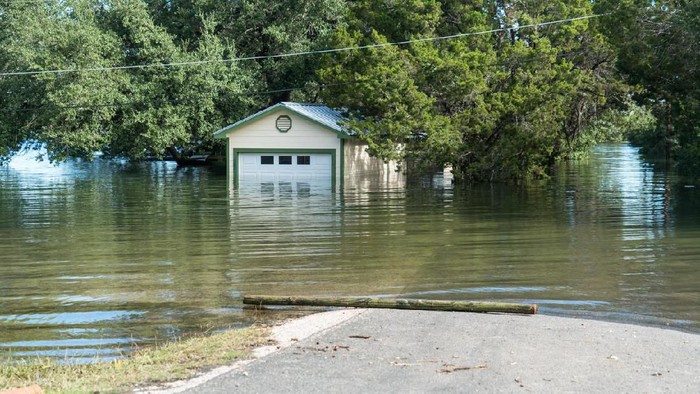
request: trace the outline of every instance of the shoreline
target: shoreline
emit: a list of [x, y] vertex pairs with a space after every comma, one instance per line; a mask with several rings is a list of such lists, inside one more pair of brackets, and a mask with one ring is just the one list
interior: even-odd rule
[[670, 319], [636, 313], [608, 312], [600, 312], [582, 311], [575, 313], [580, 311], [571, 310], [555, 310], [545, 307], [540, 307], [538, 315], [557, 317], [571, 319], [578, 319], [588, 321], [595, 321], [603, 323], [610, 323], [628, 325], [659, 329], [676, 331], [689, 334], [700, 335], [700, 322], [696, 322], [688, 320]]
[[[688, 332], [672, 326], [653, 326], [583, 317], [560, 316], [549, 314], [521, 315], [486, 313], [439, 312], [375, 309], [335, 309], [331, 310], [308, 311], [307, 315], [280, 320], [262, 327], [253, 328], [261, 337], [250, 345], [248, 355], [228, 363], [207, 363], [207, 367], [196, 369], [193, 376], [182, 379], [149, 384], [141, 382], [131, 387], [131, 391], [139, 393], [167, 394], [189, 392], [210, 392], [208, 388], [220, 381], [233, 381], [236, 386], [248, 382], [249, 371], [258, 375], [275, 375], [278, 371], [271, 363], [275, 360], [303, 349], [315, 348], [320, 343], [334, 343], [334, 349], [348, 349], [347, 338], [369, 338], [375, 336], [365, 331], [359, 335], [338, 334], [352, 326], [361, 331], [369, 327], [378, 332], [386, 332], [387, 339], [374, 345], [384, 346], [396, 342], [390, 349], [405, 351], [412, 354], [427, 337], [438, 345], [436, 349], [453, 347], [457, 349], [479, 345], [469, 342], [475, 339], [464, 337], [464, 330], [473, 330], [475, 337], [480, 337], [482, 341], [489, 341], [494, 331], [500, 331], [501, 339], [512, 337], [519, 343], [533, 342], [528, 346], [536, 348], [541, 341], [560, 343], [550, 350], [553, 357], [588, 351], [580, 348], [569, 348], [569, 343], [598, 341], [605, 347], [613, 348], [621, 342], [646, 338], [643, 345], [628, 349], [618, 348], [617, 352], [644, 359], [643, 353], [661, 354], [657, 342], [669, 342], [669, 338], [680, 338], [683, 343], [691, 344], [690, 350], [681, 349], [677, 351], [679, 358], [698, 360], [696, 369], [700, 370], [700, 335], [696, 332]], [[355, 357], [369, 357], [375, 350], [371, 348], [358, 348], [353, 352]], [[617, 361], [620, 356], [606, 351], [610, 354], [600, 356], [593, 362], [604, 362]], [[413, 332], [403, 332], [408, 327], [423, 334], [408, 341]], [[223, 339], [216, 339], [211, 351], [219, 350]], [[427, 350], [424, 359], [436, 358], [435, 351]], [[229, 335], [244, 331], [249, 329], [229, 329]], [[586, 327], [587, 335], [594, 333], [592, 339], [582, 334], [581, 327]], [[442, 343], [446, 338], [456, 338], [452, 343]], [[476, 354], [489, 354], [491, 350], [483, 349]], [[525, 359], [531, 362], [535, 355], [528, 355]], [[328, 338], [340, 338], [340, 342], [334, 342]], [[658, 371], [651, 374], [663, 374], [667, 372]], [[402, 331], [403, 335], [396, 335], [395, 331]], [[102, 363], [106, 366], [120, 363]], [[370, 375], [374, 372], [367, 369], [366, 374]], [[476, 366], [489, 365], [484, 362]], [[542, 371], [528, 371], [535, 374]], [[612, 335], [617, 340], [609, 340]], [[257, 386], [253, 391], [262, 389]]]
[[[522, 343], [533, 341], [529, 346], [536, 348], [541, 340], [559, 342], [559, 348], [548, 349], [553, 354], [562, 357], [570, 353], [585, 353], [586, 349], [570, 348], [571, 343], [584, 343], [599, 340], [598, 347], [612, 349], [599, 354], [590, 365], [607, 364], [589, 373], [604, 374], [609, 363], [628, 357], [644, 357], [644, 353], [656, 353], [652, 340], [666, 341], [670, 338], [682, 338], [693, 345], [696, 353], [700, 357], [700, 334], [678, 331], [672, 327], [655, 327], [574, 317], [553, 316], [548, 314], [529, 316], [501, 314], [475, 314], [469, 313], [352, 309], [340, 309], [316, 313], [283, 322], [270, 330], [270, 338], [276, 341], [275, 345], [262, 347], [253, 351], [253, 359], [239, 362], [220, 370], [205, 373], [193, 379], [169, 383], [167, 387], [152, 387], [137, 391], [145, 393], [221, 392], [211, 388], [221, 386], [223, 381], [234, 385], [237, 390], [248, 391], [245, 385], [254, 380], [247, 378], [254, 374], [263, 381], [283, 374], [274, 365], [274, 360], [285, 357], [298, 357], [299, 349], [311, 349], [325, 343], [335, 343], [335, 348], [344, 349], [352, 335], [347, 335], [349, 327], [373, 327], [373, 320], [388, 315], [394, 316], [375, 326], [378, 331], [406, 330], [404, 319], [415, 324], [407, 324], [417, 330], [422, 330], [418, 323], [426, 324], [435, 320], [455, 321], [466, 327], [472, 325], [476, 331], [480, 325], [494, 325], [484, 331], [481, 340], [488, 341], [494, 328], [500, 329], [503, 338], [514, 336]], [[414, 353], [419, 342], [432, 335], [437, 344], [445, 337], [457, 337], [464, 334], [459, 330], [435, 336], [432, 328], [426, 328], [423, 336], [400, 345], [405, 340], [401, 334], [392, 339], [399, 342], [390, 348], [404, 350], [410, 354]], [[640, 339], [647, 341], [648, 348], [634, 346], [629, 349], [619, 348], [612, 350], [622, 342]], [[527, 329], [517, 332], [502, 329], [505, 324], [526, 325]], [[371, 347], [355, 350], [355, 356], [361, 359], [371, 357], [362, 354], [375, 352]], [[322, 380], [329, 377], [318, 371], [312, 373], [305, 367], [303, 371], [311, 375], [320, 374], [324, 376], [312, 378]], [[668, 369], [651, 372], [647, 376], [661, 376], [672, 369]], [[428, 349], [424, 359], [435, 358], [434, 352]], [[538, 360], [538, 356], [527, 353], [524, 357]], [[288, 375], [297, 375], [303, 373], [296, 369]], [[251, 391], [261, 390], [260, 386], [253, 385]], [[308, 365], [307, 361], [297, 361], [298, 365]], [[318, 368], [323, 369], [327, 367], [322, 361]], [[583, 335], [582, 327], [592, 338]], [[365, 371], [369, 375], [374, 373], [372, 368]], [[335, 342], [329, 338], [339, 338], [341, 342]], [[530, 374], [544, 373], [538, 369]], [[294, 369], [289, 362], [284, 367]], [[388, 341], [384, 340], [380, 345], [386, 346]], [[364, 363], [356, 368], [367, 368]], [[356, 337], [372, 337], [364, 334]], [[476, 366], [490, 365], [485, 362]], [[436, 349], [446, 345], [441, 343]], [[546, 363], [541, 360], [533, 363]], [[377, 388], [368, 385], [367, 389]], [[642, 380], [646, 377], [636, 376]], [[292, 353], [298, 356], [288, 356]]]
[[328, 330], [366, 312], [366, 309], [342, 309], [338, 310], [313, 312], [308, 315], [282, 320], [268, 329], [268, 341], [274, 341], [274, 343], [258, 347], [252, 350], [252, 358], [237, 361], [230, 365], [220, 366], [189, 379], [168, 382], [155, 386], [147, 386], [135, 389], [134, 393], [163, 394], [171, 394], [180, 393], [194, 389], [198, 386], [220, 376], [243, 368], [249, 364], [274, 353], [289, 347], [298, 342]]

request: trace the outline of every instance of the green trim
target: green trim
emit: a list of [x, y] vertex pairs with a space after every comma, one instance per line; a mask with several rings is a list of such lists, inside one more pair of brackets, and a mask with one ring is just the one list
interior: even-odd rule
[[231, 163], [228, 159], [228, 150], [232, 148], [230, 147], [231, 143], [231, 139], [227, 138], [226, 139], [226, 187], [230, 187], [231, 181]]
[[[238, 188], [240, 175], [238, 166], [239, 160], [239, 155], [242, 153], [260, 153], [283, 154], [288, 153], [311, 154], [331, 154], [331, 186], [333, 190], [335, 190], [336, 182], [336, 149], [287, 149], [265, 148], [235, 148], [232, 150], [233, 164], [234, 188]], [[341, 162], [341, 175], [342, 173], [342, 164]], [[341, 155], [343, 154], [341, 149]]]
[[226, 171], [227, 187], [230, 187], [231, 183], [231, 164], [228, 160], [230, 149], [230, 139], [226, 138]]
[[344, 187], [345, 169], [345, 142], [346, 140], [341, 138], [340, 141], [340, 182], [339, 182], [341, 191]]
[[322, 123], [311, 117], [296, 111], [291, 107], [285, 106], [280, 103], [252, 115], [240, 121], [225, 127], [213, 133], [214, 138], [226, 138], [228, 134], [246, 125], [263, 117], [274, 114], [274, 113], [285, 110], [300, 117], [308, 120], [315, 124], [320, 126], [326, 130], [330, 131], [336, 134], [339, 138], [344, 139], [351, 138], [353, 137], [344, 132], [332, 128]]

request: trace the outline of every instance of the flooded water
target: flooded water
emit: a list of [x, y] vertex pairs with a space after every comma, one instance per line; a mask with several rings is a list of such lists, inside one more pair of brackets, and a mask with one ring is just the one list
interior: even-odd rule
[[241, 309], [242, 294], [384, 296], [461, 300], [500, 300], [538, 303], [543, 313], [666, 326], [700, 333], [700, 185], [658, 172], [627, 145], [598, 146], [589, 160], [567, 166], [551, 181], [523, 187], [496, 185], [453, 187], [440, 177], [403, 188], [375, 188], [337, 193], [308, 184], [260, 184], [229, 196], [225, 175], [205, 168], [177, 168], [174, 164], [158, 162], [133, 165], [102, 160], [91, 163], [73, 162], [54, 168], [20, 160], [0, 169], [0, 351], [21, 355], [50, 355], [78, 360], [109, 359], [128, 351], [132, 346], [194, 332], [247, 324], [260, 316]]

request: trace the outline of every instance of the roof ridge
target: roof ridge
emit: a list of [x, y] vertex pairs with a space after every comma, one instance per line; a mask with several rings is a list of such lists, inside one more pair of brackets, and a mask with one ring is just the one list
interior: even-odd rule
[[296, 105], [301, 106], [321, 106], [326, 107], [331, 109], [335, 109], [325, 104], [319, 103], [312, 103], [292, 102], [280, 102], [286, 106], [292, 106]]

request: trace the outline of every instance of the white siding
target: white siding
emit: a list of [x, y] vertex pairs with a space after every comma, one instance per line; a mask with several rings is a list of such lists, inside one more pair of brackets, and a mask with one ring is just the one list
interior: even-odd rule
[[[242, 148], [247, 149], [263, 149], [267, 150], [282, 149], [298, 149], [302, 150], [315, 149], [331, 149], [336, 151], [336, 180], [339, 185], [341, 178], [341, 156], [340, 151], [341, 141], [336, 133], [314, 122], [308, 120], [290, 111], [284, 109], [271, 112], [260, 118], [254, 120], [247, 124], [241, 126], [228, 134], [229, 144], [228, 160], [229, 172], [233, 183], [234, 165], [235, 156], [231, 154], [233, 150]], [[277, 130], [275, 125], [277, 118], [281, 115], [288, 115], [292, 120], [292, 126], [290, 130], [284, 133]]]
[[381, 160], [372, 157], [366, 152], [367, 144], [357, 139], [345, 140], [344, 150], [345, 162], [345, 169], [344, 186], [346, 191], [356, 190], [361, 191], [387, 187], [403, 187], [405, 184], [405, 177], [403, 173], [397, 171], [398, 163], [394, 162], [385, 163]]

